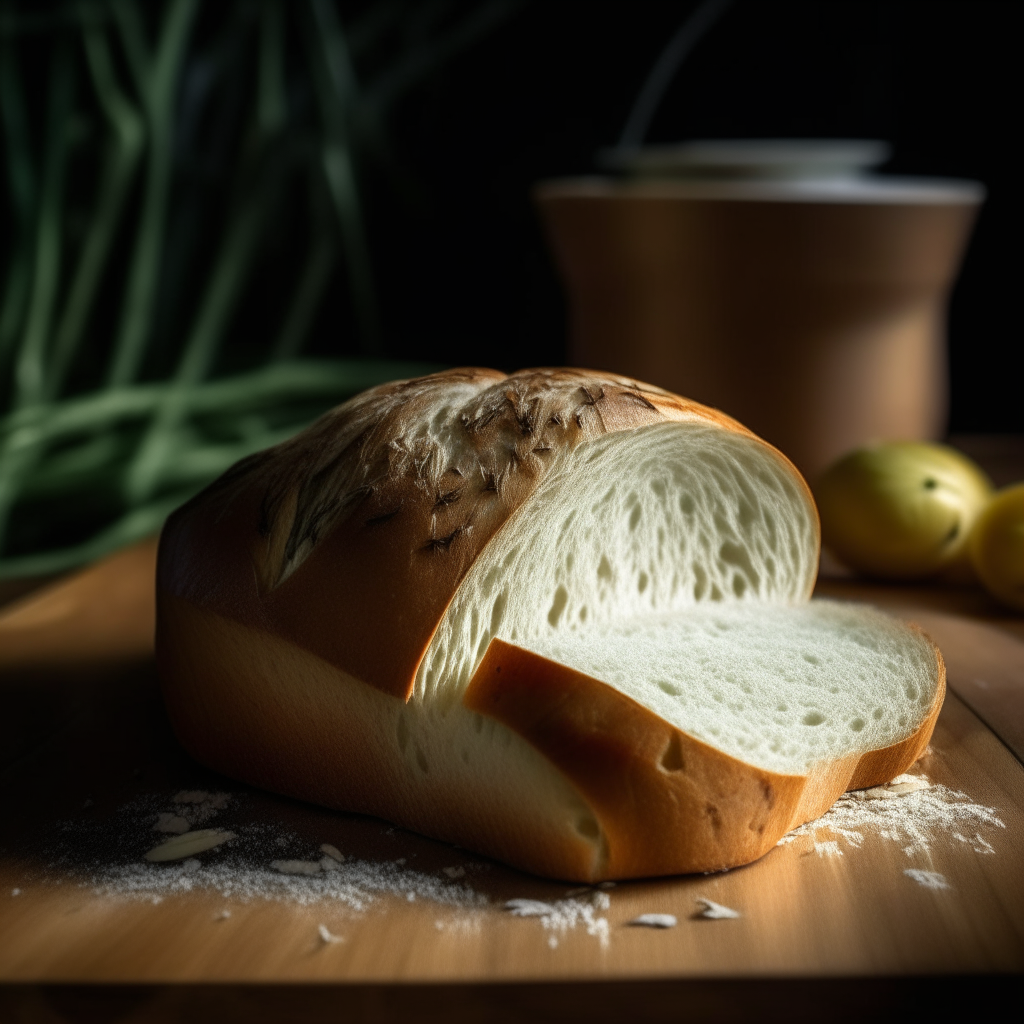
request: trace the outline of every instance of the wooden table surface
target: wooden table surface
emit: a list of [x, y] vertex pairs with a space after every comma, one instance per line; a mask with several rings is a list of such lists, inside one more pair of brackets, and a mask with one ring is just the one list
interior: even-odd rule
[[[177, 746], [162, 713], [151, 660], [153, 544], [144, 544], [0, 609], [0, 663], [3, 812], [0, 816], [0, 982], [0, 1020], [196, 1020], [199, 1006], [219, 1020], [275, 1020], [286, 1003], [294, 1019], [331, 1020], [339, 1004], [322, 985], [340, 985], [352, 1019], [382, 1020], [414, 1010], [423, 1020], [453, 992], [461, 1019], [577, 1019], [658, 1019], [678, 1009], [682, 983], [692, 1009], [709, 1000], [720, 1019], [739, 1019], [778, 982], [819, 979], [849, 1012], [863, 1013], [864, 979], [894, 985], [901, 979], [1017, 975], [1024, 967], [1024, 621], [972, 590], [883, 586], [823, 578], [819, 594], [872, 601], [927, 628], [946, 656], [950, 689], [928, 754], [914, 770], [994, 811], [1004, 826], [977, 827], [981, 843], [950, 828], [934, 832], [930, 850], [914, 852], [868, 828], [860, 845], [827, 830], [799, 837], [746, 868], [714, 875], [635, 882], [568, 895], [571, 886], [540, 880], [368, 818], [342, 815], [249, 789], [194, 764]], [[291, 849], [313, 851], [327, 841], [359, 862], [389, 864], [440, 887], [453, 885], [446, 868], [476, 895], [478, 907], [454, 906], [402, 893], [382, 894], [360, 911], [338, 901], [248, 900], [199, 887], [155, 900], [98, 890], [86, 881], [99, 863], [118, 863], [161, 838], [150, 831], [155, 809], [174, 809], [173, 796], [182, 789], [232, 793], [216, 824], [243, 832], [257, 827], [290, 836]], [[504, 909], [511, 898], [572, 902], [608, 926], [556, 929]], [[674, 914], [679, 926], [665, 931], [628, 926], [630, 919], [650, 912]], [[739, 920], [709, 920], [699, 916], [699, 897], [739, 910]], [[928, 888], [905, 873], [910, 869], [939, 873], [948, 888]], [[234, 985], [214, 991], [158, 986], [201, 981]], [[302, 990], [244, 988], [256, 983], [303, 984]], [[155, 988], [67, 988], [100, 983]], [[343, 941], [323, 941], [320, 925]], [[708, 990], [718, 978], [732, 987]], [[205, 866], [224, 854], [201, 856]]]

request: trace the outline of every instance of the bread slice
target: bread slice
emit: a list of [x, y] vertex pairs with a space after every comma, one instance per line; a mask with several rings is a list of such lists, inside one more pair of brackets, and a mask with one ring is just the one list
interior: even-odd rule
[[816, 511], [804, 481], [784, 457], [727, 416], [635, 381], [584, 371], [528, 371], [508, 377], [492, 371], [462, 370], [375, 389], [330, 413], [292, 441], [244, 462], [171, 518], [162, 539], [158, 586], [158, 660], [171, 719], [186, 746], [200, 759], [231, 775], [300, 798], [379, 816], [545, 875], [588, 881], [722, 868], [753, 861], [790, 828], [822, 813], [844, 790], [888, 781], [912, 763], [928, 741], [945, 689], [941, 656], [924, 635], [868, 608], [809, 601], [820, 544]]

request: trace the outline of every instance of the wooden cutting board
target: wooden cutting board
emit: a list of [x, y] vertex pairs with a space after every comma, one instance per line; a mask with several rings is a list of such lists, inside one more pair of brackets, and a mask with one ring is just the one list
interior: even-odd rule
[[[177, 747], [162, 712], [151, 662], [153, 545], [145, 543], [0, 611], [0, 662], [3, 813], [0, 817], [0, 979], [9, 983], [319, 982], [456, 984], [730, 979], [878, 977], [1020, 972], [1024, 966], [1024, 639], [1019, 618], [1009, 617], [970, 592], [869, 586], [824, 580], [818, 590], [829, 596], [872, 600], [924, 625], [943, 650], [949, 670], [949, 693], [929, 752], [915, 771], [991, 810], [1002, 825], [945, 827], [930, 834], [930, 849], [905, 852], [905, 844], [866, 826], [861, 841], [823, 829], [780, 846], [755, 865], [721, 874], [638, 882], [568, 895], [569, 886], [537, 879], [371, 819], [342, 815], [249, 789], [197, 766]], [[388, 866], [397, 881], [361, 909], [335, 901], [247, 899], [200, 887], [151, 899], [94, 889], [89, 873], [161, 838], [150, 830], [156, 807], [174, 810], [173, 796], [181, 790], [227, 791], [233, 796], [215, 823], [229, 830], [288, 834], [288, 857], [330, 843], [356, 862]], [[542, 918], [513, 916], [504, 906], [509, 900], [570, 901], [607, 925], [546, 927]], [[479, 905], [452, 906], [423, 894], [433, 886], [465, 886]], [[665, 931], [628, 925], [644, 913], [674, 914], [679, 924]], [[700, 916], [702, 898], [739, 911], [736, 919], [712, 920]], [[220, 854], [204, 854], [196, 879]], [[403, 892], [401, 875], [418, 880]]]

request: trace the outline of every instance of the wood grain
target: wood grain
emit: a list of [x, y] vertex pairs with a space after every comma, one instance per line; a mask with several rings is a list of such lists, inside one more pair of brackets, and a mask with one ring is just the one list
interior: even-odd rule
[[[524, 875], [371, 819], [337, 814], [242, 787], [207, 771], [185, 757], [170, 734], [144, 650], [146, 573], [151, 573], [151, 551], [141, 548], [12, 607], [0, 617], [0, 685], [5, 703], [2, 784], [5, 812], [0, 822], [0, 980], [22, 983], [112, 983], [217, 982], [475, 985], [734, 979], [872, 977], [1021, 972], [1024, 962], [1024, 768], [992, 729], [1019, 743], [1014, 707], [1024, 664], [1024, 644], [1009, 629], [945, 611], [910, 607], [947, 657], [950, 691], [928, 755], [916, 770], [996, 811], [1006, 826], [984, 833], [994, 852], [982, 854], [950, 833], [936, 835], [929, 854], [906, 855], [900, 845], [868, 832], [859, 848], [825, 834], [780, 846], [749, 867], [720, 874], [621, 884], [609, 891], [607, 945], [580, 926], [560, 934], [502, 909], [509, 898], [562, 899], [569, 888]], [[290, 831], [313, 849], [325, 841], [362, 860], [397, 860], [443, 880], [443, 868], [464, 866], [469, 884], [488, 901], [476, 911], [384, 894], [359, 913], [340, 905], [241, 900], [203, 891], [166, 896], [160, 903], [99, 895], [86, 883], [90, 858], [103, 858], [102, 843], [75, 854], [76, 836], [123, 827], [125, 804], [190, 788], [230, 790], [236, 797], [218, 823], [229, 829], [259, 823]], [[740, 910], [739, 920], [710, 921], [696, 916], [700, 896]], [[680, 924], [664, 932], [628, 926], [630, 919], [651, 912], [675, 914]], [[942, 873], [950, 888], [926, 889], [904, 874], [909, 867]], [[875, 588], [865, 595], [903, 611], [891, 590]], [[317, 931], [321, 923], [345, 941], [324, 944]], [[825, 855], [814, 842], [835, 841], [843, 856]]]

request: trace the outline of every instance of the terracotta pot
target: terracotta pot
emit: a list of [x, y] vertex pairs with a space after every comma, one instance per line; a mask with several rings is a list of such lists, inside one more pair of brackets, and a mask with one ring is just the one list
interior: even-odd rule
[[947, 411], [945, 304], [984, 190], [977, 183], [862, 178], [829, 182], [620, 182], [606, 178], [543, 183], [536, 192], [558, 265], [569, 292], [571, 363], [635, 376], [725, 410], [782, 449], [811, 478], [843, 452], [876, 438], [930, 439], [944, 434]]

